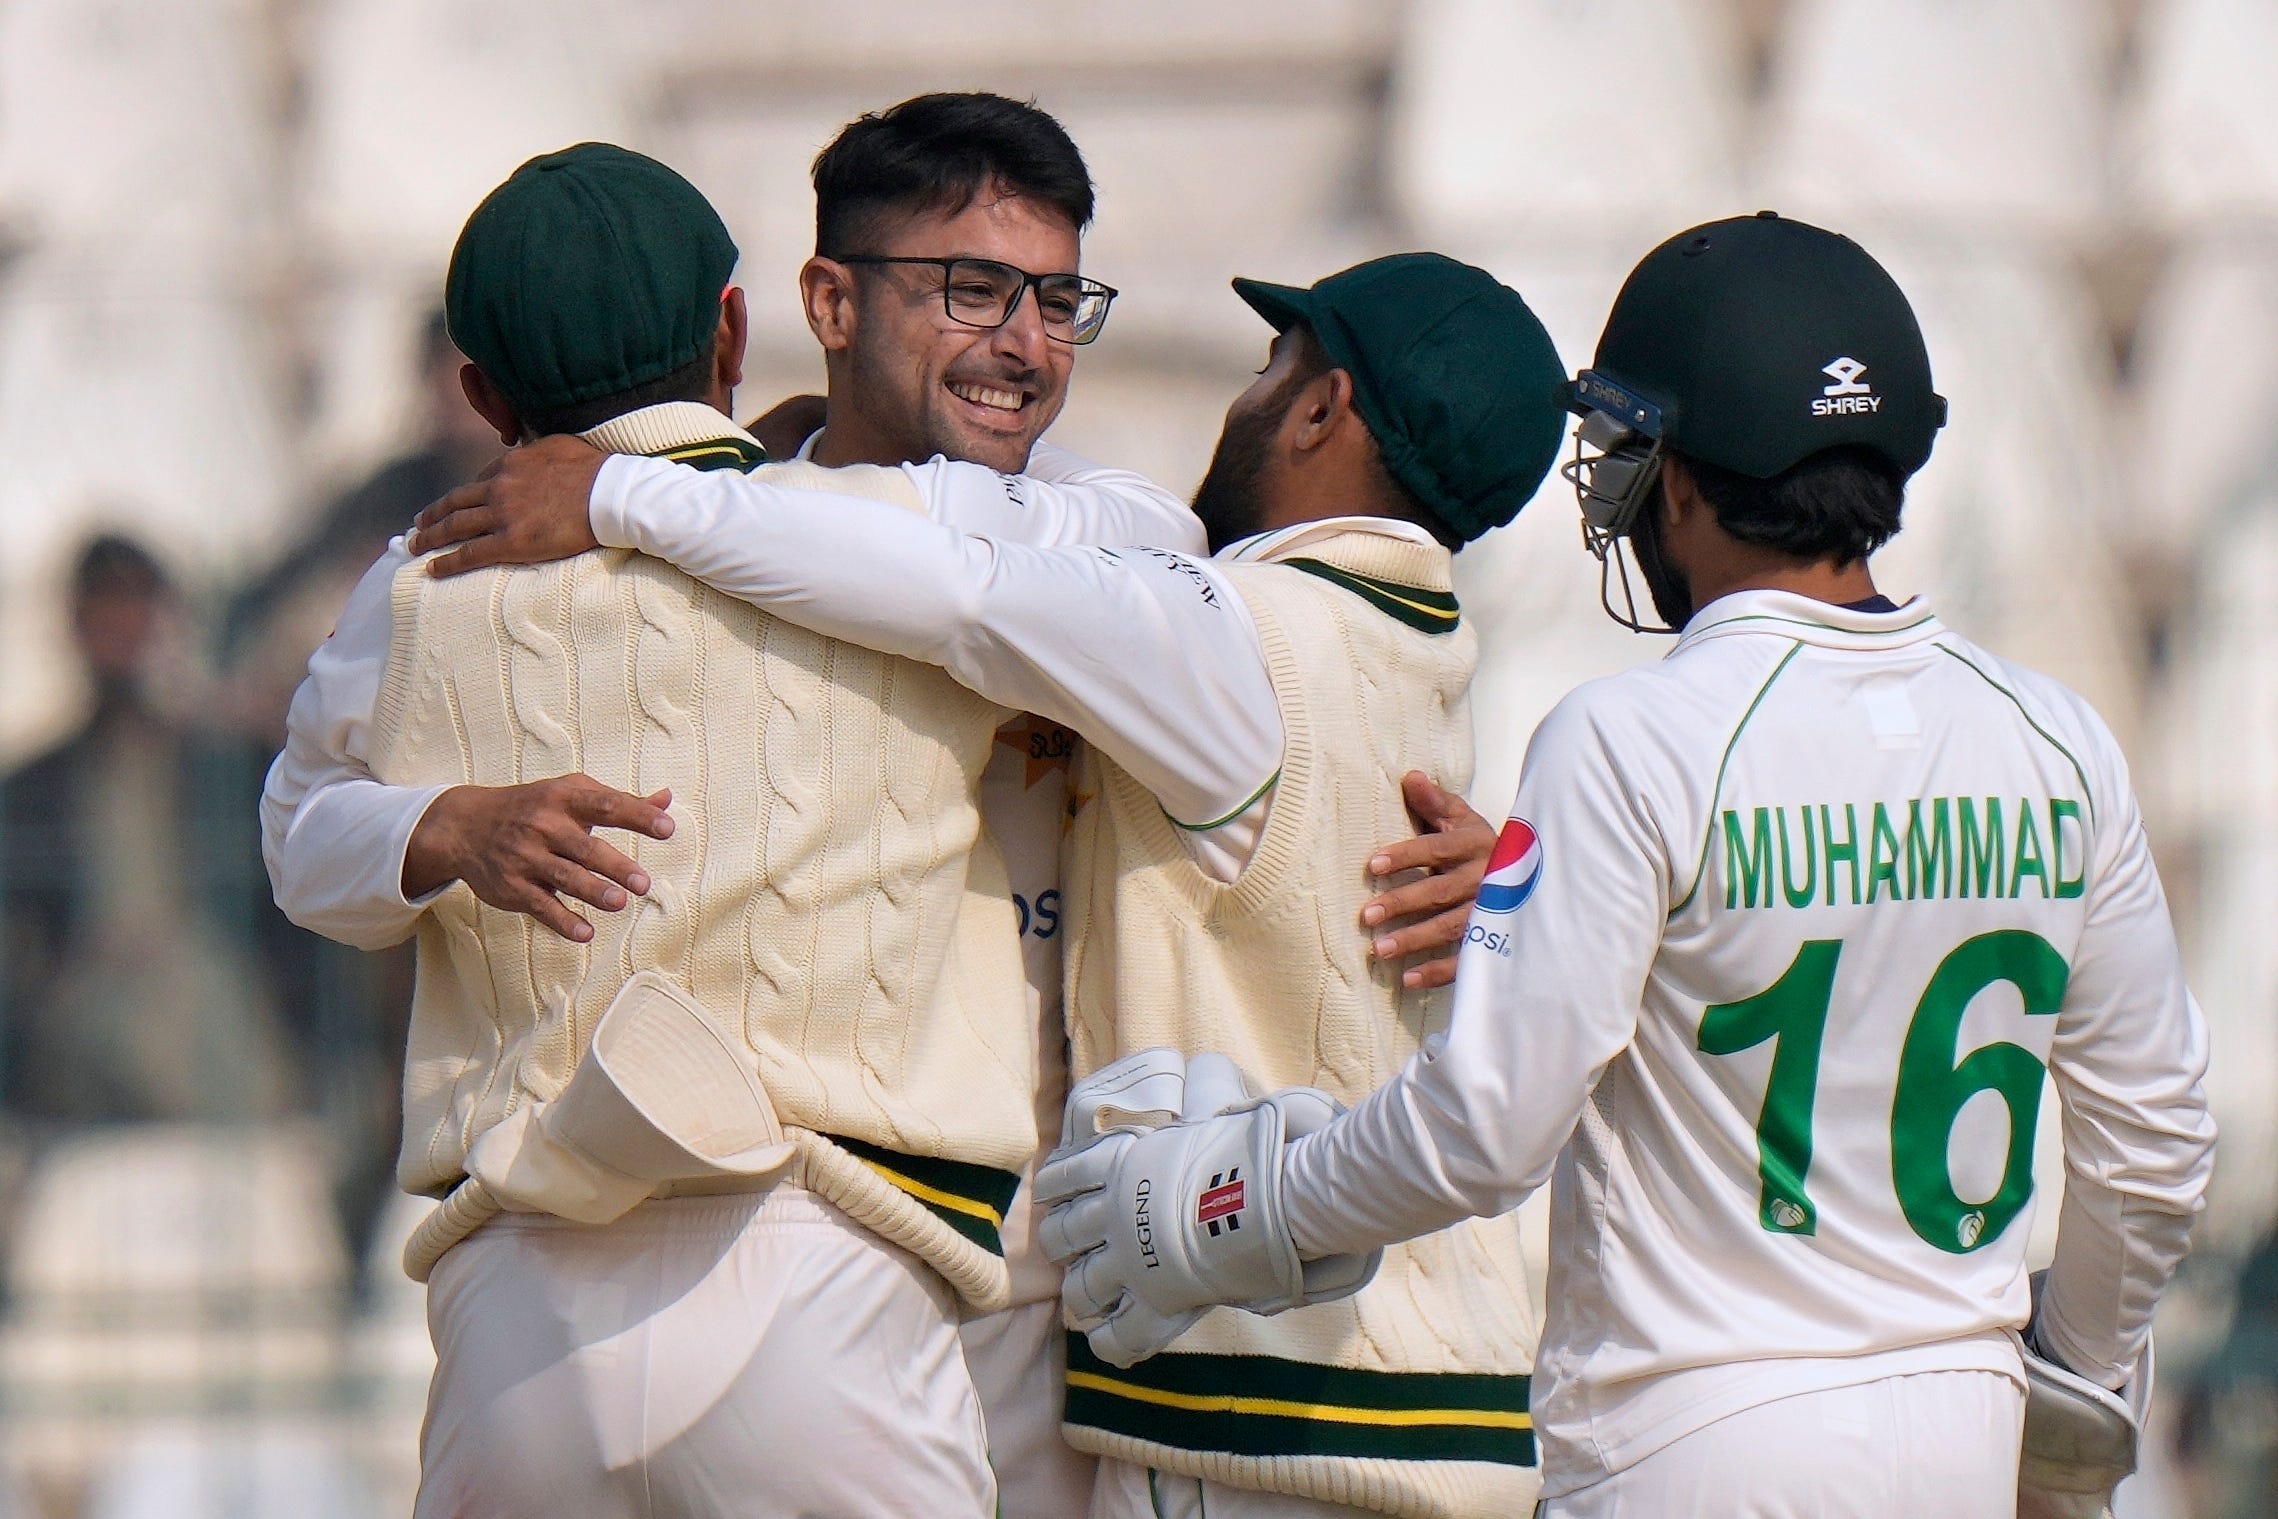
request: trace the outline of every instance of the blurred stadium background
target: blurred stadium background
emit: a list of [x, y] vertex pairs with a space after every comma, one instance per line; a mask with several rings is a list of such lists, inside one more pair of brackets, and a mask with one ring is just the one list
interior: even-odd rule
[[[302, 936], [269, 908], [251, 808], [299, 668], [354, 576], [412, 511], [494, 452], [448, 384], [455, 360], [430, 324], [451, 239], [476, 200], [526, 156], [587, 137], [661, 155], [711, 194], [740, 239], [754, 318], [746, 410], [821, 383], [791, 281], [812, 240], [809, 159], [854, 114], [930, 88], [990, 88], [1037, 100], [1071, 127], [1101, 189], [1084, 267], [1124, 291], [1057, 433], [1079, 450], [1191, 487], [1266, 335], [1225, 287], [1232, 272], [1303, 282], [1375, 253], [1429, 245], [1486, 265], [1526, 294], [1577, 367], [1623, 273], [1652, 243], [1695, 220], [1768, 206], [1852, 232], [1915, 298], [1953, 416], [1881, 567], [1886, 590], [1927, 593], [1962, 631], [2075, 684], [2109, 716], [2131, 754], [2217, 1053], [2212, 1090], [2225, 1131], [2218, 1196], [2161, 1330], [2165, 1395], [2157, 1461], [2128, 1494], [2136, 1519], [2278, 1514], [2278, 1255], [2267, 1239], [2278, 1196], [2278, 630], [2278, 0], [1164, 0], [1124, 7], [1070, 0], [0, 0], [0, 910], [0, 1516], [370, 1516], [407, 1513], [427, 1356], [419, 1293], [392, 1264], [409, 1215], [387, 1182], [406, 968]], [[1488, 647], [1477, 693], [1480, 809], [1500, 815], [1530, 725], [1573, 682], [1660, 652], [1602, 617], [1568, 497], [1556, 483], [1514, 526], [1463, 556], [1459, 575]]]

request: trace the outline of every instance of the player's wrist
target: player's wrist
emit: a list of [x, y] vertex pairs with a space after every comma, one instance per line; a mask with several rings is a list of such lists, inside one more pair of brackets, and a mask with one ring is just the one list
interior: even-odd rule
[[400, 889], [406, 902], [416, 902], [462, 879], [467, 818], [478, 802], [482, 788], [462, 785], [445, 788], [432, 800], [413, 827], [406, 842], [400, 876]]

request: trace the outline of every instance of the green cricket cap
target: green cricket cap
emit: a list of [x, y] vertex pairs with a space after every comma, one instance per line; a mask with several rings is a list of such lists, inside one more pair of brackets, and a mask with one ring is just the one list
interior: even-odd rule
[[738, 251], [717, 212], [692, 184], [659, 161], [614, 145], [587, 141], [525, 162], [478, 205], [459, 235], [447, 273], [445, 315], [451, 340], [520, 411], [547, 411], [619, 394], [661, 378], [694, 361], [710, 347]]
[[1881, 265], [1849, 237], [1767, 211], [1696, 226], [1662, 243], [1637, 264], [1615, 299], [1590, 368], [1577, 377], [1570, 400], [1575, 411], [1607, 411], [1680, 452], [1749, 477], [1768, 480], [1826, 448], [1861, 446], [1880, 454], [1905, 476], [1922, 467], [1946, 418], [1946, 402], [1934, 391], [1926, 345], [1908, 298]]
[[1236, 278], [1235, 292], [1280, 332], [1302, 323], [1334, 364], [1352, 374], [1356, 408], [1376, 439], [1389, 472], [1464, 543], [1510, 521], [1534, 494], [1553, 462], [1565, 432], [1565, 370], [1543, 326], [1516, 292], [1477, 268], [1436, 253], [1407, 253], [1370, 260], [1303, 289]]

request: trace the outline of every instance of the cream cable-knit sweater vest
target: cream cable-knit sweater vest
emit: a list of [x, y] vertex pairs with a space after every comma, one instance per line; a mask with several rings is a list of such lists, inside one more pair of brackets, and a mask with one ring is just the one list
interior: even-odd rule
[[[765, 1086], [799, 1151], [804, 1184], [937, 1268], [975, 1306], [995, 1307], [1008, 1292], [996, 1230], [1034, 1142], [1032, 1055], [1015, 918], [999, 854], [978, 826], [974, 791], [1004, 712], [930, 667], [825, 639], [708, 589], [665, 563], [620, 550], [435, 580], [415, 561], [395, 579], [393, 641], [376, 714], [373, 772], [390, 784], [513, 784], [576, 771], [640, 795], [670, 785], [677, 829], [668, 841], [611, 837], [651, 874], [652, 891], [624, 912], [590, 914], [596, 937], [581, 947], [452, 885], [420, 919], [399, 1181], [409, 1191], [440, 1196], [461, 1184], [473, 1140], [522, 1104], [557, 1095], [586, 1048], [594, 1022], [633, 971], [652, 966], [679, 982], [756, 1051]], [[709, 466], [749, 469], [764, 457], [716, 411], [654, 407], [610, 425], [596, 441]], [[771, 476], [923, 508], [898, 470], [767, 465]]]
[[[1067, 958], [1073, 1066], [1079, 1077], [1124, 1054], [1159, 1045], [1226, 1053], [1264, 1090], [1310, 1083], [1351, 1104], [1390, 1078], [1446, 1018], [1446, 994], [1403, 991], [1398, 971], [1368, 960], [1358, 912], [1374, 891], [1364, 861], [1386, 841], [1413, 830], [1398, 787], [1403, 772], [1419, 768], [1454, 790], [1469, 784], [1472, 758], [1466, 695], [1477, 639], [1457, 617], [1446, 550], [1359, 529], [1297, 547], [1284, 562], [1222, 564], [1255, 616], [1285, 728], [1283, 763], [1256, 852], [1237, 881], [1221, 885], [1195, 866], [1153, 795], [1095, 754], [1071, 848]], [[1388, 1250], [1374, 1282], [1355, 1297], [1266, 1318], [1218, 1309], [1163, 1353], [1124, 1371], [1096, 1359], [1081, 1336], [1070, 1336], [1066, 1434], [1079, 1449], [1209, 1480], [1413, 1516], [1504, 1516], [1528, 1513], [1538, 1488], [1527, 1394], [1536, 1340], [1515, 1220], [1474, 1221]]]

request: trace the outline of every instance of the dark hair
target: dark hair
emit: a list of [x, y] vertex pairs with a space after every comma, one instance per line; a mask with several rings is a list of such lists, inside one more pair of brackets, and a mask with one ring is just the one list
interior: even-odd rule
[[517, 418], [527, 437], [580, 433], [642, 407], [673, 401], [704, 401], [708, 399], [715, 353], [709, 344], [695, 359], [675, 370], [626, 391], [565, 406], [524, 411], [516, 407]]
[[[1422, 527], [1451, 552], [1460, 550], [1465, 540], [1431, 510], [1384, 464], [1381, 446], [1371, 428], [1369, 434], [1373, 447], [1369, 455], [1369, 471], [1373, 478], [1378, 514]], [[1337, 367], [1308, 324], [1299, 321], [1291, 329], [1302, 337], [1302, 344], [1285, 391], [1293, 399], [1295, 390]]]
[[1094, 209], [1093, 187], [1082, 156], [1060, 122], [1036, 106], [987, 92], [924, 94], [851, 122], [817, 157], [811, 170], [816, 195], [817, 255], [876, 251], [866, 247], [880, 212], [961, 211], [994, 184], [1059, 210], [1079, 232], [1090, 223]]
[[172, 591], [172, 580], [156, 557], [137, 540], [119, 534], [105, 533], [88, 540], [76, 558], [71, 579], [71, 592], [77, 599], [108, 592], [150, 596], [166, 595]]
[[1725, 532], [1737, 539], [1804, 561], [1833, 560], [1841, 565], [1865, 559], [1899, 531], [1906, 476], [1878, 452], [1857, 444], [1818, 451], [1768, 480], [1753, 478], [1676, 453]]

